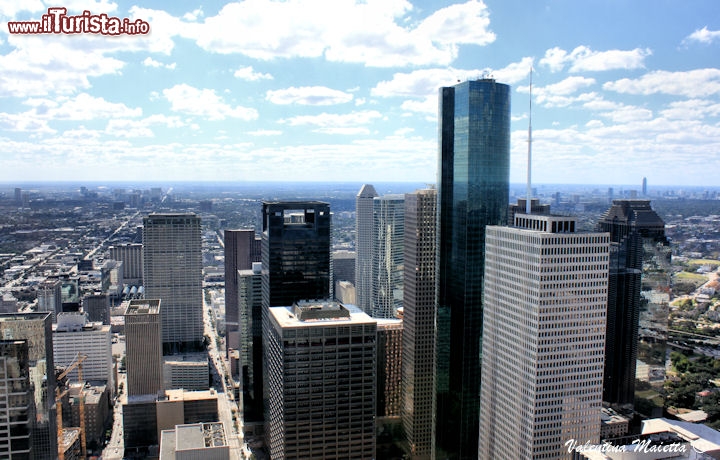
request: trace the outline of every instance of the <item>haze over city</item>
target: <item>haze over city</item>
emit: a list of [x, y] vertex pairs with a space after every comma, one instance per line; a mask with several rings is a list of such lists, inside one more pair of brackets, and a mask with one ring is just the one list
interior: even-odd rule
[[[708, 167], [716, 162], [720, 149], [720, 71], [717, 60], [720, 43], [720, 5], [711, 0], [693, 2], [521, 1], [377, 1], [279, 2], [260, 0], [233, 3], [215, 2], [142, 5], [124, 1], [3, 2], [0, 6], [0, 145], [3, 160], [0, 181], [181, 180], [185, 181], [320, 180], [436, 182], [437, 161], [437, 122], [438, 88], [485, 75], [512, 86], [512, 134], [511, 183], [524, 181], [530, 74], [533, 67], [534, 181], [538, 183], [639, 184], [645, 176], [650, 184], [720, 186]], [[9, 33], [9, 21], [39, 21], [50, 7], [66, 7], [68, 15], [93, 14], [147, 21], [151, 33], [115, 37], [90, 33], [25, 35]]]

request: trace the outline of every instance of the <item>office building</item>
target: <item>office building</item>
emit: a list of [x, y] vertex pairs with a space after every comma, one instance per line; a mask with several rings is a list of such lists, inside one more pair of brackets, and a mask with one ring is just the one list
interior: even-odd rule
[[300, 302], [291, 307], [271, 307], [264, 330], [264, 341], [268, 378], [267, 382], [268, 392], [266, 423], [266, 443], [271, 458], [360, 458], [367, 459], [375, 457], [376, 371], [376, 321], [360, 311], [353, 313], [340, 303], [326, 302]]
[[340, 281], [348, 281], [354, 285], [355, 283], [356, 258], [357, 254], [355, 251], [339, 250], [337, 251], [333, 251], [332, 255], [333, 269], [333, 279], [335, 282]]
[[130, 397], [142, 395], [158, 395], [164, 393], [162, 346], [161, 301], [157, 299], [149, 299], [145, 300], [130, 300], [125, 315], [126, 352], [127, 384], [127, 395]]
[[238, 295], [240, 324], [238, 344], [233, 347], [237, 352], [238, 359], [231, 358], [232, 374], [238, 377], [241, 384], [243, 399], [244, 421], [261, 421], [263, 416], [262, 409], [263, 388], [262, 380], [262, 263], [254, 262], [252, 270], [238, 270]]
[[[651, 207], [649, 200], [637, 199], [616, 199], [599, 221], [598, 230], [610, 233], [610, 271], [607, 313], [607, 335], [603, 401], [616, 406], [633, 405], [638, 355], [640, 310], [644, 304], [644, 341], [642, 361], [654, 368], [653, 373], [660, 373], [659, 377], [664, 380], [665, 356], [665, 344], [667, 340], [667, 314], [670, 289], [670, 246], [664, 232], [664, 222]], [[645, 262], [649, 270], [647, 275], [642, 275]], [[662, 320], [658, 314], [666, 314]]]
[[52, 322], [56, 322], [56, 315], [62, 311], [62, 283], [60, 279], [56, 278], [49, 278], [39, 284], [37, 290], [37, 312], [50, 312]]
[[191, 353], [187, 354], [179, 354], [168, 356], [163, 359], [163, 380], [165, 389], [206, 390], [210, 387], [210, 365], [207, 353]]
[[208, 460], [230, 460], [230, 448], [225, 438], [224, 425], [220, 422], [213, 422], [209, 423], [203, 423], [176, 425], [174, 429], [161, 431], [160, 460], [193, 460], [201, 458]]
[[411, 457], [415, 459], [434, 459], [436, 392], [435, 356], [436, 342], [435, 316], [436, 268], [437, 191], [432, 188], [405, 195], [404, 258], [404, 274], [402, 367], [403, 401], [401, 408], [403, 426]]
[[337, 280], [335, 283], [334, 296], [335, 294], [335, 300], [345, 304], [356, 305], [357, 303], [356, 292], [356, 288], [351, 282], [347, 281], [343, 281]]
[[34, 413], [33, 390], [30, 379], [30, 365], [28, 357], [28, 340], [0, 340], [0, 457], [9, 459], [16, 458], [31, 458], [32, 446], [31, 438], [33, 426], [32, 422]]
[[110, 299], [107, 293], [104, 294], [97, 291], [96, 292], [85, 294], [82, 299], [82, 311], [86, 313], [90, 322], [99, 322], [108, 325], [110, 324]]
[[162, 338], [164, 353], [169, 354], [202, 349], [204, 335], [203, 316], [202, 279], [201, 224], [199, 217], [193, 214], [151, 214], [143, 219], [143, 267], [145, 298], [162, 300]]
[[403, 321], [399, 319], [377, 319], [377, 356], [376, 363], [377, 391], [376, 396], [377, 406], [376, 417], [396, 417], [400, 416], [402, 400], [402, 355], [403, 333]]
[[218, 409], [218, 396], [214, 389], [202, 391], [187, 391], [179, 389], [167, 391], [165, 397], [158, 400], [156, 405], [157, 417], [157, 428], [156, 439], [160, 439], [162, 430], [171, 429], [176, 425], [183, 424], [201, 423], [205, 421], [215, 421], [219, 420]]
[[361, 188], [356, 198], [356, 260], [355, 279], [357, 306], [370, 315], [372, 304], [372, 269], [373, 247], [374, 209], [374, 198], [378, 196], [373, 186], [369, 184], [365, 184]]
[[485, 229], [486, 225], [503, 225], [506, 221], [509, 198], [510, 142], [510, 87], [490, 79], [482, 79], [440, 88], [438, 206], [438, 255], [437, 421], [436, 435], [438, 454], [456, 458], [475, 458], [477, 454], [479, 407], [482, 316], [482, 297]]
[[[239, 349], [239, 323], [241, 314], [238, 299], [238, 271], [252, 270], [252, 264], [261, 261], [261, 240], [255, 233], [253, 229], [224, 230], [224, 269], [225, 291], [225, 312], [226, 334], [228, 341], [228, 358], [230, 358], [230, 349]], [[234, 368], [233, 373], [238, 372]]]
[[262, 285], [263, 307], [292, 305], [295, 301], [311, 299], [326, 299], [330, 294], [330, 224], [331, 220], [329, 204], [321, 202], [263, 202], [262, 261]]
[[143, 281], [142, 244], [132, 243], [119, 245], [109, 247], [109, 255], [110, 259], [122, 262], [123, 278], [124, 282], [130, 285], [135, 286], [141, 285]]
[[[86, 314], [81, 312], [73, 313], [66, 312], [58, 314], [58, 321], [53, 330], [53, 349], [55, 365], [62, 367], [67, 367], [75, 361], [80, 353], [86, 356], [82, 364], [83, 381], [103, 381], [110, 387], [114, 387], [114, 379], [111, 335], [110, 326], [95, 322], [88, 322]], [[79, 372], [75, 369], [68, 374], [69, 382], [77, 382]]]
[[402, 306], [403, 286], [403, 257], [404, 235], [404, 195], [385, 195], [373, 199], [374, 222], [373, 226], [372, 271], [372, 304], [370, 312], [373, 318], [394, 318], [396, 310]]
[[[0, 315], [0, 341], [9, 342], [5, 346], [9, 353], [13, 352], [16, 358], [3, 354], [5, 365], [18, 363], [24, 370], [5, 370], [7, 378], [15, 379], [15, 375], [19, 375], [18, 389], [22, 396], [16, 399], [12, 396], [7, 402], [6, 409], [15, 406], [19, 408], [15, 423], [20, 430], [19, 435], [24, 438], [25, 416], [29, 417], [31, 432], [30, 438], [31, 458], [55, 458], [58, 452], [55, 401], [55, 392], [56, 384], [52, 341], [51, 314], [47, 312], [13, 313]], [[0, 433], [0, 445], [5, 446], [9, 444], [9, 433]], [[20, 441], [20, 446], [13, 443], [15, 448], [23, 450], [24, 441]], [[16, 342], [27, 342], [27, 352], [23, 345]], [[27, 365], [25, 371], [25, 352]], [[6, 385], [11, 383], [5, 379]]]
[[608, 288], [609, 239], [608, 233], [577, 233], [575, 218], [544, 215], [517, 214], [514, 227], [488, 226], [486, 232], [482, 377], [478, 459], [549, 459], [572, 458], [565, 443], [570, 440], [598, 445], [601, 423], [603, 362], [605, 342], [605, 325]]

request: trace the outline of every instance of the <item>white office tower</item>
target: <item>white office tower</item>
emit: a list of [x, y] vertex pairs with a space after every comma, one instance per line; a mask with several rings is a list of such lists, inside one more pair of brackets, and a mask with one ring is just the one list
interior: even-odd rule
[[[114, 388], [114, 380], [111, 341], [111, 327], [98, 322], [89, 322], [84, 312], [64, 312], [57, 315], [57, 324], [53, 329], [53, 347], [54, 359], [57, 366], [67, 367], [76, 360], [79, 354], [85, 355], [82, 372], [84, 381], [105, 381], [110, 388]], [[77, 382], [78, 372], [75, 368], [68, 375], [71, 382]]]
[[557, 459], [572, 458], [565, 443], [572, 440], [580, 444], [598, 444], [601, 414], [609, 258], [609, 233], [575, 233], [575, 218], [546, 215], [516, 214], [514, 227], [488, 226], [486, 233], [480, 424], [478, 456], [482, 459]]
[[166, 354], [198, 351], [202, 348], [204, 329], [203, 330], [202, 260], [201, 219], [193, 214], [151, 214], [143, 219], [143, 268], [145, 299], [161, 299], [163, 308], [161, 317], [163, 346]]
[[373, 201], [378, 195], [373, 186], [369, 184], [363, 185], [356, 198], [356, 260], [355, 281], [357, 306], [367, 313], [369, 313], [372, 305], [372, 292], [373, 286], [372, 282], [373, 238], [374, 217], [373, 216]]
[[336, 302], [298, 302], [292, 307], [270, 307], [263, 335], [267, 366], [266, 439], [270, 457], [275, 460], [290, 459], [351, 458], [366, 459], [375, 458], [376, 366], [376, 321], [360, 311], [356, 313]]

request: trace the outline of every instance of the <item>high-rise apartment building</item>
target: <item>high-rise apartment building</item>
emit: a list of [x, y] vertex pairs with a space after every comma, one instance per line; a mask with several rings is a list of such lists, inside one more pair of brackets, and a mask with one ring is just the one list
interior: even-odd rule
[[193, 214], [151, 214], [143, 219], [143, 267], [145, 298], [162, 300], [162, 340], [165, 353], [192, 351], [202, 348], [204, 335], [202, 309], [203, 305], [202, 282], [201, 222], [199, 217]]
[[372, 303], [370, 311], [372, 318], [394, 318], [396, 310], [402, 306], [403, 292], [403, 256], [404, 234], [404, 195], [394, 194], [374, 198], [373, 203], [374, 214], [372, 260]]
[[[29, 416], [31, 431], [30, 441], [31, 458], [43, 459], [56, 457], [58, 453], [55, 401], [56, 382], [54, 368], [51, 313], [45, 312], [36, 313], [22, 313], [0, 314], [0, 341], [10, 342], [8, 351], [13, 351], [20, 360], [16, 363], [24, 365], [25, 353], [24, 348], [18, 341], [27, 343], [27, 374], [21, 374], [17, 388], [19, 394], [17, 400], [13, 394], [7, 402], [6, 408], [16, 406], [20, 408], [16, 422], [18, 426], [25, 426], [23, 418]], [[0, 433], [0, 446], [9, 444], [9, 433]], [[6, 370], [6, 376], [12, 380], [19, 370]], [[23, 444], [22, 440], [19, 447], [16, 443], [13, 448], [22, 449]], [[6, 381], [7, 384], [15, 385], [15, 381]], [[7, 359], [3, 361], [5, 365], [11, 363]], [[23, 380], [29, 378], [29, 385]], [[27, 407], [26, 412], [22, 407]]]
[[37, 294], [37, 312], [51, 312], [52, 323], [56, 321], [56, 315], [62, 311], [62, 283], [60, 279], [52, 277], [54, 278], [48, 278], [38, 285]]
[[[649, 200], [637, 199], [616, 199], [599, 221], [598, 230], [610, 233], [610, 267], [607, 315], [607, 334], [603, 401], [618, 406], [634, 404], [634, 399], [639, 337], [639, 322], [641, 306], [645, 303], [654, 307], [667, 310], [670, 283], [668, 270], [670, 253], [669, 243], [664, 232], [664, 222], [651, 207]], [[664, 375], [664, 343], [667, 337], [667, 326], [655, 323], [652, 333], [654, 345], [645, 347], [655, 349], [656, 353], [643, 352], [643, 359], [648, 361]], [[648, 286], [647, 292], [641, 290], [645, 251], [648, 255], [648, 263], [656, 267], [648, 281], [652, 286]]]
[[439, 113], [438, 250], [437, 425], [436, 431], [438, 454], [461, 459], [477, 457], [479, 408], [482, 316], [482, 293], [484, 266], [485, 226], [506, 223], [509, 196], [510, 144], [510, 87], [490, 79], [481, 79], [441, 88]]
[[162, 344], [161, 299], [150, 299], [142, 300], [138, 299], [130, 301], [125, 313], [126, 357], [127, 379], [127, 396], [156, 395], [163, 393], [164, 389], [163, 373]]
[[268, 402], [266, 421], [266, 441], [272, 459], [299, 458], [375, 458], [376, 338], [376, 321], [362, 312], [352, 313], [340, 303], [325, 302], [300, 302], [291, 307], [274, 307], [269, 309], [264, 331], [264, 340], [267, 365]]
[[372, 290], [373, 286], [372, 279], [373, 254], [374, 200], [378, 195], [374, 187], [369, 184], [365, 184], [361, 188], [356, 198], [356, 259], [355, 280], [357, 305], [364, 311], [369, 314], [372, 306]]
[[609, 238], [607, 233], [575, 233], [576, 220], [570, 217], [517, 214], [514, 227], [488, 226], [486, 232], [483, 341], [481, 403], [478, 459], [571, 459], [566, 443], [573, 440], [578, 444], [599, 444], [606, 310], [608, 291]]
[[263, 273], [262, 282], [263, 308], [292, 305], [296, 300], [325, 299], [330, 295], [330, 224], [331, 220], [329, 203], [308, 201], [306, 202], [263, 202], [262, 215], [263, 219], [262, 240], [262, 265]]
[[403, 322], [404, 326], [402, 351], [403, 399], [401, 406], [402, 421], [412, 459], [435, 459], [435, 444], [436, 377], [435, 368], [436, 330], [435, 326], [436, 306], [436, 249], [437, 191], [432, 188], [405, 195]]

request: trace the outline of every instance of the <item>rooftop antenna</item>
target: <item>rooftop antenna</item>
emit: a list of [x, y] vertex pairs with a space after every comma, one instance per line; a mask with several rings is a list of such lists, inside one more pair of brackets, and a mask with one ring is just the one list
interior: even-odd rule
[[526, 214], [531, 214], [531, 197], [532, 193], [531, 180], [532, 142], [532, 122], [531, 124], [532, 115], [532, 65], [530, 71], [530, 87], [529, 110], [528, 142], [527, 165], [527, 174], [526, 197], [527, 195], [526, 204]]

